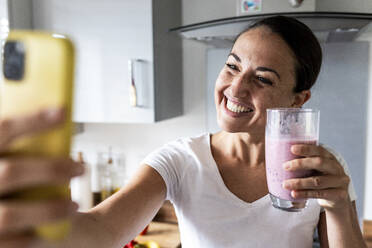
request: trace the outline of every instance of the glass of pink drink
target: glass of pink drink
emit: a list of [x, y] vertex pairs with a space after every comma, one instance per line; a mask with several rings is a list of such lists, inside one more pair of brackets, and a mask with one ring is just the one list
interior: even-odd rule
[[305, 208], [307, 204], [307, 200], [303, 199], [294, 199], [291, 195], [291, 191], [283, 188], [282, 183], [287, 179], [308, 177], [313, 175], [313, 171], [309, 170], [296, 171], [292, 172], [286, 171], [283, 166], [285, 162], [302, 157], [293, 154], [290, 150], [292, 145], [297, 144], [318, 144], [319, 132], [319, 110], [293, 108], [267, 109], [267, 116], [265, 142], [265, 149], [266, 171], [267, 182], [271, 200], [274, 207], [287, 211], [295, 212], [300, 211]]

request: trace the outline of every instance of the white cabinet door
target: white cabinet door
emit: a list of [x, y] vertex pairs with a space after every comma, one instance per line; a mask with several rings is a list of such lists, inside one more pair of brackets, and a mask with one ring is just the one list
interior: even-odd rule
[[[50, 30], [66, 34], [73, 40], [76, 48], [75, 106], [74, 121], [79, 122], [154, 122], [153, 40], [152, 15], [152, 0], [63, 0], [33, 0], [33, 25], [35, 29]], [[142, 105], [141, 107], [131, 107], [129, 103], [130, 84], [128, 64], [129, 59], [138, 59], [142, 61], [135, 69], [137, 72], [141, 71], [136, 80], [139, 100]]]

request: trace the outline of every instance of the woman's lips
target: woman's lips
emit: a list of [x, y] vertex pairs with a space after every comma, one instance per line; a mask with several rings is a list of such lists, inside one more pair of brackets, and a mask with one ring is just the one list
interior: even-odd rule
[[234, 101], [228, 100], [228, 98], [226, 97], [224, 97], [222, 102], [224, 111], [228, 116], [233, 117], [240, 117], [247, 116], [251, 115], [254, 111], [253, 108], [249, 107], [246, 105], [240, 104]]

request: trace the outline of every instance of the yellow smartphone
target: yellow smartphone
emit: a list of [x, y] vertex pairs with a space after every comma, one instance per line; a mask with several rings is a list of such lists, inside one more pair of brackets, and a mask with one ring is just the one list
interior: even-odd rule
[[[10, 32], [3, 49], [3, 82], [0, 89], [0, 118], [11, 118], [21, 115], [34, 113], [40, 110], [52, 107], [61, 107], [65, 109], [66, 116], [64, 124], [50, 130], [27, 136], [15, 141], [10, 147], [10, 154], [15, 156], [20, 154], [24, 155], [58, 157], [69, 157], [70, 149], [72, 126], [71, 116], [74, 72], [74, 51], [72, 42], [62, 35], [38, 31], [28, 31], [16, 30]], [[70, 197], [68, 184], [61, 186], [40, 186], [30, 189], [26, 189], [17, 193], [17, 198], [34, 201], [62, 197]], [[63, 239], [70, 228], [67, 220], [41, 226], [36, 229], [36, 233], [45, 239], [53, 241]]]

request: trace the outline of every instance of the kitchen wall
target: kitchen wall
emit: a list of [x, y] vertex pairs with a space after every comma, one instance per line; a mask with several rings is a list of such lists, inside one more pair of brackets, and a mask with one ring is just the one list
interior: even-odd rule
[[[183, 6], [184, 20], [184, 25], [200, 22], [208, 21], [221, 18], [228, 18], [236, 15], [240, 12], [238, 7], [241, 0], [186, 0], [188, 1], [183, 0]], [[288, 0], [263, 0], [262, 3], [262, 13], [271, 13], [274, 11], [279, 12], [302, 11], [315, 11], [315, 0], [305, 0], [301, 6], [295, 9], [288, 9]], [[364, 0], [357, 0], [360, 1], [366, 1]]]
[[[371, 13], [372, 7], [372, 1], [368, 0], [355, 0], [351, 1], [343, 0], [305, 0], [298, 8], [288, 9], [288, 0], [262, 0], [262, 13], [282, 12], [301, 11], [330, 11], [353, 12]], [[215, 19], [232, 17], [238, 13], [238, 4], [241, 0], [189, 0], [184, 2], [184, 13], [187, 13], [184, 19], [184, 24], [191, 24], [197, 22], [209, 21]]]
[[363, 215], [364, 209], [365, 188], [366, 156], [367, 112], [369, 72], [369, 42], [352, 42], [342, 43], [335, 43], [323, 44], [323, 62], [322, 69], [317, 82], [313, 89], [313, 95], [309, 101], [305, 106], [320, 109], [321, 113], [320, 126], [320, 142], [332, 148], [343, 156], [348, 165], [350, 175], [357, 195], [356, 204], [360, 219]]

